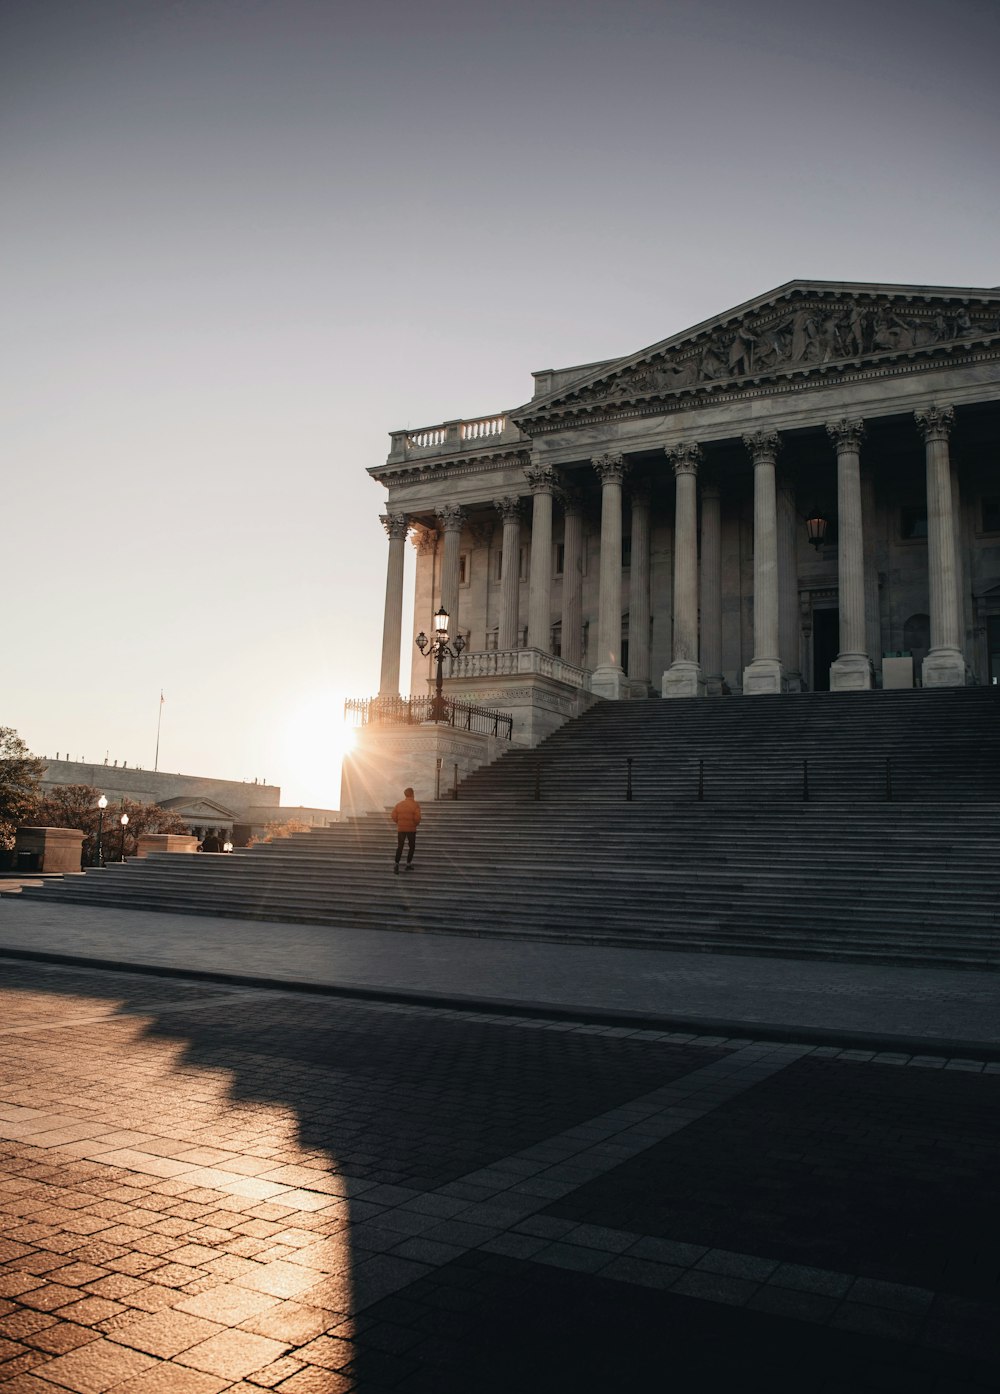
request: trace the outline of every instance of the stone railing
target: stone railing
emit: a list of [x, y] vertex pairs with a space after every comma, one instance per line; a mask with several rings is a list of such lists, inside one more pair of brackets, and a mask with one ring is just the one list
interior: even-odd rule
[[522, 444], [530, 448], [530, 442], [504, 412], [471, 419], [460, 419], [415, 429], [393, 432], [391, 436], [390, 463], [412, 458], [423, 459], [438, 453], [446, 454], [494, 444], [514, 446]]
[[452, 659], [446, 673], [448, 677], [456, 679], [487, 679], [531, 675], [542, 676], [579, 689], [590, 690], [590, 672], [565, 662], [559, 658], [536, 648], [504, 650], [465, 651], [459, 658]]

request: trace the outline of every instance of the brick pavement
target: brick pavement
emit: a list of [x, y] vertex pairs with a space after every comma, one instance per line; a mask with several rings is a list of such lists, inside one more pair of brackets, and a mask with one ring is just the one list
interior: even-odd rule
[[681, 1389], [970, 1391], [996, 1388], [996, 1197], [993, 1172], [1000, 1065], [954, 1060], [380, 1004], [5, 960], [0, 970], [0, 1386], [14, 1394], [284, 1391], [549, 1391]]

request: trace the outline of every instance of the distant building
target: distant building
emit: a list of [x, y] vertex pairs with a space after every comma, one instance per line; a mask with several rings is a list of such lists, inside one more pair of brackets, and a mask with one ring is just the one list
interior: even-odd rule
[[231, 781], [103, 764], [44, 758], [47, 767], [40, 784], [45, 792], [66, 785], [89, 784], [105, 794], [111, 804], [125, 797], [142, 803], [154, 803], [176, 814], [199, 839], [211, 830], [241, 845], [251, 836], [261, 836], [267, 824], [294, 820], [316, 827], [324, 827], [341, 820], [337, 810], [282, 806], [280, 787], [249, 781]]

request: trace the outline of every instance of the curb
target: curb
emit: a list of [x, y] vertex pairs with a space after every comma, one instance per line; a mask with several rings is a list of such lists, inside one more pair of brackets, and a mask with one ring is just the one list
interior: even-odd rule
[[750, 1038], [754, 1040], [804, 1044], [988, 1062], [1000, 1062], [1000, 1043], [793, 1025], [774, 1024], [705, 1017], [691, 1017], [507, 999], [462, 994], [374, 988], [187, 968], [174, 965], [153, 965], [83, 955], [0, 947], [0, 960], [9, 959], [206, 982], [261, 989], [518, 1017], [540, 1018], [659, 1031], [684, 1031], [704, 1035]]

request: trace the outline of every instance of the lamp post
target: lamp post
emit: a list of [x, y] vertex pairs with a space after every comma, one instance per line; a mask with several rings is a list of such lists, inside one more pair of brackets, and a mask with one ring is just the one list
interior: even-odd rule
[[438, 722], [447, 721], [445, 701], [443, 697], [443, 663], [445, 657], [458, 658], [465, 647], [465, 640], [458, 634], [449, 646], [449, 612], [442, 606], [434, 616], [433, 637], [430, 641], [422, 631], [414, 640], [422, 655], [427, 654], [436, 661], [436, 672], [435, 693], [432, 703], [432, 721]]
[[102, 842], [104, 812], [108, 805], [108, 799], [103, 793], [98, 800], [97, 805], [99, 812], [99, 820], [97, 834], [94, 865], [100, 867], [103, 861]]
[[126, 861], [124, 853], [125, 849], [125, 835], [127, 826], [129, 822], [129, 814], [123, 813], [120, 818], [121, 828], [121, 851], [120, 860], [123, 864]]

